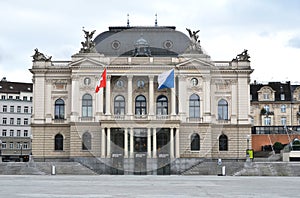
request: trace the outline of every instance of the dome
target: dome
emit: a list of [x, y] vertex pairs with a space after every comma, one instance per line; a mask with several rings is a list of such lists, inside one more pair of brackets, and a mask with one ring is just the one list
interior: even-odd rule
[[132, 51], [136, 49], [136, 46], [147, 46], [151, 52], [151, 56], [177, 56], [184, 53], [190, 44], [190, 38], [185, 34], [181, 32], [176, 30], [175, 26], [157, 26], [143, 27], [145, 26], [131, 27], [124, 26], [120, 27], [109, 27], [109, 31], [102, 32], [94, 39], [96, 51], [107, 56], [132, 56]]

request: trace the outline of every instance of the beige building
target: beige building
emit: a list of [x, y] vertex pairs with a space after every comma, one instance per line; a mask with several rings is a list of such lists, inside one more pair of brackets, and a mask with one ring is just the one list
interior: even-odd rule
[[[188, 30], [190, 37], [171, 26], [133, 27], [128, 26], [124, 27], [110, 27], [108, 31], [102, 32], [92, 40], [94, 32], [85, 31], [85, 40], [79, 53], [72, 55], [71, 59], [66, 61], [55, 61], [36, 50], [32, 67], [30, 70], [33, 75], [34, 91], [34, 112], [32, 118], [33, 146], [33, 156], [36, 161], [49, 161], [53, 160], [68, 161], [72, 160], [79, 161], [101, 173], [122, 174], [163, 174], [178, 173], [206, 159], [234, 159], [243, 160], [246, 156], [245, 152], [247, 140], [251, 133], [250, 112], [250, 75], [252, 71], [250, 65], [249, 56], [246, 50], [231, 61], [212, 61], [208, 55], [203, 52], [197, 32]], [[158, 77], [161, 73], [174, 69], [174, 88], [157, 89], [158, 85]], [[107, 76], [106, 87], [95, 93], [95, 88], [98, 83], [105, 68], [107, 69]]]

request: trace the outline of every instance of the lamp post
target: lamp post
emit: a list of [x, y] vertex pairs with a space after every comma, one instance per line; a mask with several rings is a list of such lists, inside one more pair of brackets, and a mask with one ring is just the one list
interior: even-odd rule
[[21, 157], [20, 161], [23, 162], [22, 151], [22, 142], [20, 145], [21, 153]]
[[249, 149], [250, 135], [248, 134], [246, 138], [247, 138], [247, 144], [246, 157], [246, 161], [249, 162], [250, 162]]
[[2, 161], [2, 141], [0, 139], [0, 164]]

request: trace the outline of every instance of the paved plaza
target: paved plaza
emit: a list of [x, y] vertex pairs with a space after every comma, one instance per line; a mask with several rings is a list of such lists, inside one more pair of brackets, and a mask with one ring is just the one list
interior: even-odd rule
[[184, 198], [191, 197], [269, 197], [279, 197], [284, 198], [299, 197], [300, 178], [296, 177], [247, 177], [215, 176], [110, 176], [106, 175], [102, 176], [62, 176], [58, 175], [38, 176], [14, 176], [0, 175], [0, 197], [11, 198], [21, 197], [24, 198], [45, 198], [49, 197], [60, 198], [76, 198], [80, 197], [89, 198], [103, 197], [107, 198], [114, 197], [122, 198], [141, 197], [149, 197], [153, 198], [160, 197], [180, 197]]

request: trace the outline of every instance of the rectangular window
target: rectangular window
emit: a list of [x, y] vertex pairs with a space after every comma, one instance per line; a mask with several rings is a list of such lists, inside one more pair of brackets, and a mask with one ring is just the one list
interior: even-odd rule
[[13, 96], [9, 96], [8, 99], [12, 100], [13, 98]]
[[263, 96], [265, 100], [268, 100], [269, 98], [269, 94], [268, 93], [264, 93]]
[[24, 125], [28, 125], [28, 118], [24, 118]]
[[282, 117], [281, 120], [281, 125], [286, 125], [286, 117]]
[[30, 97], [30, 101], [32, 101], [33, 97]]
[[10, 130], [10, 137], [13, 137], [14, 135], [14, 130]]
[[27, 101], [27, 96], [23, 96], [23, 100], [26, 101]]
[[7, 112], [7, 106], [5, 105], [3, 105], [3, 112]]
[[10, 125], [13, 125], [14, 123], [14, 118], [10, 118]]
[[28, 106], [24, 106], [24, 113], [28, 113]]
[[13, 114], [14, 110], [14, 106], [10, 106], [10, 112], [12, 112]]
[[17, 144], [16, 148], [19, 149], [21, 148], [21, 146], [20, 142], [17, 142]]
[[17, 113], [21, 113], [21, 106], [17, 106]]
[[27, 137], [28, 135], [28, 130], [24, 130], [24, 137]]
[[28, 144], [29, 143], [25, 142], [23, 144], [23, 149], [28, 149]]
[[1, 98], [3, 100], [7, 99], [6, 98], [5, 95], [2, 95]]
[[21, 125], [21, 118], [17, 118], [17, 125]]
[[20, 100], [20, 96], [16, 96], [16, 100]]
[[7, 123], [7, 118], [3, 118], [2, 121], [3, 125], [6, 125]]
[[3, 137], [7, 136], [7, 131], [8, 130], [4, 129], [2, 131], [2, 136], [5, 136]]
[[8, 148], [13, 149], [14, 147], [14, 143], [12, 142], [10, 142], [10, 147]]
[[2, 142], [2, 149], [6, 149], [7, 145], [6, 146], [6, 142]]
[[271, 124], [271, 118], [269, 117], [265, 117], [264, 120], [264, 125], [266, 126], [270, 126]]
[[285, 94], [281, 94], [280, 96], [281, 100], [285, 100]]
[[21, 130], [17, 130], [17, 136], [20, 137], [21, 135]]
[[286, 113], [286, 105], [281, 105], [281, 113]]

